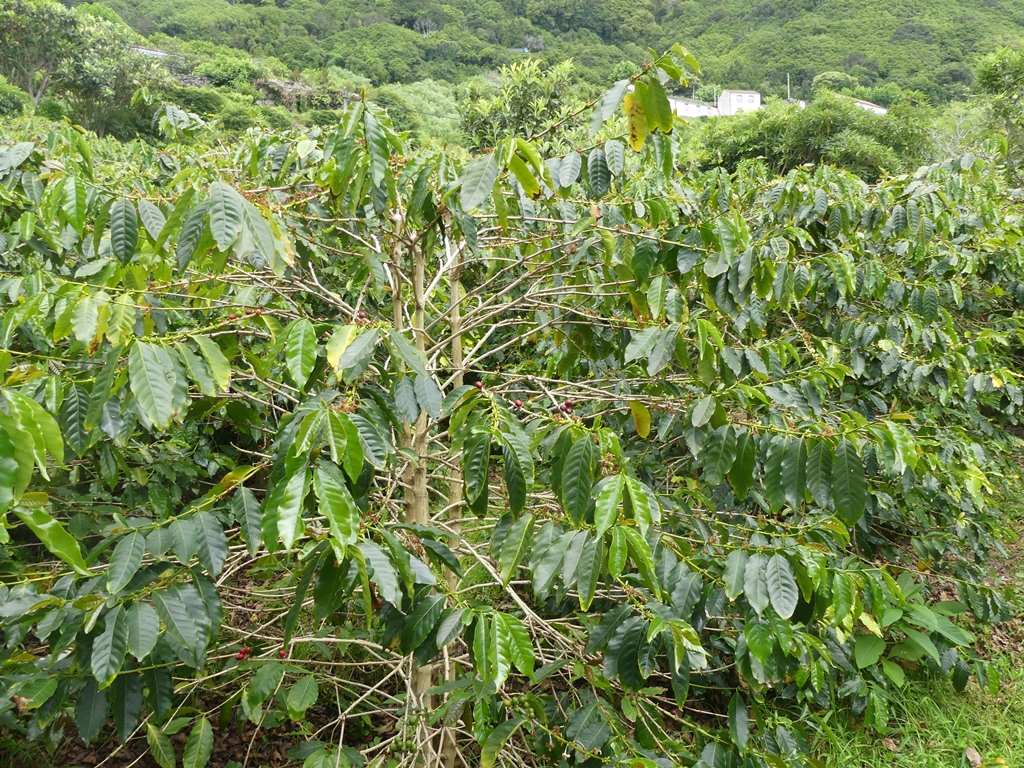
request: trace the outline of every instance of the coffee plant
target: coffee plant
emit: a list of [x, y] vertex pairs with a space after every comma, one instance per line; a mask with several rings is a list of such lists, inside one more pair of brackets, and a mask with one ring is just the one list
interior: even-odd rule
[[158, 766], [202, 768], [218, 732], [291, 729], [306, 766], [813, 766], [814, 726], [833, 709], [851, 710], [884, 732], [890, 698], [912, 675], [997, 686], [995, 674], [976, 657], [969, 624], [1003, 619], [1008, 608], [980, 579], [980, 566], [1003, 532], [998, 503], [1024, 395], [1017, 374], [1024, 279], [1021, 206], [994, 166], [968, 155], [871, 186], [842, 169], [803, 166], [779, 178], [752, 160], [732, 174], [683, 170], [663, 82], [682, 79], [695, 62], [677, 47], [594, 104], [589, 141], [561, 155], [544, 154], [537, 142], [505, 137], [476, 158], [445, 151], [411, 155], [382, 110], [357, 102], [331, 130], [277, 134], [254, 131], [225, 147], [197, 120], [171, 107], [163, 115], [164, 145], [96, 140], [71, 127], [14, 138], [0, 148], [0, 724], [55, 747], [65, 737], [144, 742]]

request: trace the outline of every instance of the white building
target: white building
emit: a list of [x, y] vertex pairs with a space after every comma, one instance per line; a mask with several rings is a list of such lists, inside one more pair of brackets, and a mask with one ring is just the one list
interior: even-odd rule
[[690, 118], [718, 116], [719, 112], [717, 106], [713, 104], [680, 97], [669, 97], [669, 102], [673, 112], [677, 116], [684, 118]]
[[887, 108], [883, 106], [867, 101], [859, 99], [854, 99], [854, 104], [861, 108], [879, 115], [883, 115], [887, 114]]
[[738, 90], [726, 89], [721, 92], [718, 101], [718, 114], [722, 116], [730, 116], [745, 111], [755, 111], [761, 108], [761, 96], [759, 92], [750, 90]]

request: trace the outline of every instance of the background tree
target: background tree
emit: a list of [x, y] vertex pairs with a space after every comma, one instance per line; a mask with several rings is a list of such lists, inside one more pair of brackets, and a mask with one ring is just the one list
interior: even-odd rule
[[29, 94], [36, 106], [51, 87], [64, 84], [75, 72], [85, 43], [79, 19], [72, 12], [53, 0], [6, 0], [0, 8], [0, 71], [9, 81]]

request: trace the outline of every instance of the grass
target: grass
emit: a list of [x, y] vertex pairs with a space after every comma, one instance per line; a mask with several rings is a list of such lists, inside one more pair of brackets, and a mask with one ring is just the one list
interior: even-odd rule
[[985, 768], [1024, 766], [1024, 671], [1011, 659], [1005, 659], [999, 665], [1003, 680], [1000, 692], [995, 698], [972, 683], [964, 693], [956, 693], [949, 684], [913, 683], [906, 688], [903, 700], [892, 702], [893, 729], [889, 736], [883, 737], [864, 728], [862, 724], [852, 719], [833, 721], [827, 736], [819, 745], [819, 759], [827, 766], [846, 768], [952, 768], [974, 766], [966, 753], [969, 747], [976, 750]]

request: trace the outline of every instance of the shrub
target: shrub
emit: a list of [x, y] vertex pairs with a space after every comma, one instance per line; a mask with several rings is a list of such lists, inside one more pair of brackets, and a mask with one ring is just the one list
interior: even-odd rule
[[20, 115], [28, 109], [31, 101], [29, 95], [17, 87], [10, 84], [4, 77], [0, 76], [0, 117], [14, 117]]

